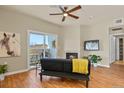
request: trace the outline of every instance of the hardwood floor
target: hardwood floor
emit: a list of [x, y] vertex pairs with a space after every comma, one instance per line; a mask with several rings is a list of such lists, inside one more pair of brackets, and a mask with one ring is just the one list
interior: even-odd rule
[[[26, 72], [13, 75], [7, 76], [5, 80], [1, 82], [0, 83], [0, 87], [5, 88], [85, 88], [85, 82], [80, 80], [76, 80], [61, 78], [47, 76], [43, 76], [43, 80], [44, 81], [40, 82], [40, 78], [39, 75], [36, 76], [35, 70], [31, 70], [31, 71]], [[105, 68], [101, 67], [93, 68], [92, 66], [91, 73], [91, 79], [89, 85], [90, 88], [111, 88], [120, 87], [124, 87], [124, 65], [122, 65], [112, 64], [110, 68]]]
[[116, 61], [112, 64], [123, 65], [124, 65], [124, 61]]

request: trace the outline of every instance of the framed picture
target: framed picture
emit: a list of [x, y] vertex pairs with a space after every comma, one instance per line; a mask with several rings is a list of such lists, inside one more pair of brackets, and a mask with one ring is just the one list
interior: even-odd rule
[[9, 57], [20, 56], [20, 34], [18, 33], [2, 32], [0, 32], [0, 57]]
[[88, 41], [84, 41], [84, 50], [89, 51], [98, 51], [99, 49], [99, 40], [90, 40]]

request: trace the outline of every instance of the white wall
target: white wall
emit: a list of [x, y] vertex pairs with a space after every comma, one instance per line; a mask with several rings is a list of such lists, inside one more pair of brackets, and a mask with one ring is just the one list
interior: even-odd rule
[[11, 32], [20, 33], [21, 45], [21, 56], [17, 57], [5, 58], [0, 58], [0, 64], [4, 64], [2, 63], [7, 62], [8, 64], [8, 70], [9, 72], [21, 70], [26, 69], [28, 68], [27, 57], [27, 30], [39, 31], [47, 33], [50, 33], [58, 35], [58, 49], [59, 53], [58, 51], [58, 56], [62, 56], [63, 54], [63, 36], [62, 38], [63, 34], [61, 30], [60, 31], [61, 27], [60, 26], [50, 23], [34, 17], [21, 13], [11, 10], [2, 8], [0, 8], [0, 31], [3, 32]]
[[[64, 27], [62, 28], [64, 32], [64, 55], [67, 52], [75, 52], [75, 51], [79, 53], [80, 55], [80, 57], [87, 56], [91, 54], [93, 54], [100, 55], [102, 58], [102, 62], [100, 64], [104, 66], [107, 66], [108, 67], [110, 63], [109, 46], [110, 48], [109, 43], [109, 39], [110, 41], [109, 34], [109, 29], [111, 25], [111, 21], [113, 20], [106, 20], [104, 21], [100, 22], [102, 23], [95, 24], [91, 26], [78, 26]], [[98, 51], [84, 51], [83, 45], [84, 41], [86, 41], [87, 40], [99, 40], [100, 44], [100, 50]]]
[[101, 65], [109, 66], [110, 59], [108, 58], [110, 58], [109, 55], [109, 28], [112, 20], [106, 20], [104, 21], [104, 20], [100, 22], [100, 23], [92, 25], [93, 26], [81, 26], [81, 43], [82, 41], [81, 45], [82, 44], [81, 46], [83, 46], [83, 42], [87, 40], [99, 40], [100, 44], [100, 50], [98, 51], [84, 51], [83, 49], [81, 50], [82, 56], [86, 56], [92, 54], [100, 55], [101, 56], [103, 60], [102, 59]]
[[64, 30], [64, 58], [66, 53], [67, 52], [77, 52], [78, 53], [78, 57], [80, 57], [80, 26], [64, 26], [62, 29], [63, 32]]
[[[109, 67], [111, 62], [110, 57], [112, 57], [113, 62], [115, 58], [115, 55], [111, 55], [110, 54], [110, 38], [109, 31], [111, 27], [115, 27], [115, 25], [113, 25], [113, 20], [114, 18], [110, 17], [112, 18], [102, 20], [95, 24], [93, 24], [90, 26], [75, 26], [67, 27], [63, 27], [64, 35], [64, 55], [65, 53], [65, 52], [72, 51], [78, 51], [78, 52], [80, 55], [80, 57], [87, 56], [91, 54], [95, 54], [101, 56], [102, 58], [102, 60], [100, 64], [103, 66], [105, 66]], [[84, 46], [83, 48], [84, 44], [83, 46], [84, 41], [86, 41], [87, 40], [99, 40], [100, 44], [100, 50], [98, 51], [84, 51]], [[114, 52], [112, 49], [112, 53], [114, 54], [115, 53], [115, 49]], [[114, 45], [116, 44], [111, 44], [115, 47]]]

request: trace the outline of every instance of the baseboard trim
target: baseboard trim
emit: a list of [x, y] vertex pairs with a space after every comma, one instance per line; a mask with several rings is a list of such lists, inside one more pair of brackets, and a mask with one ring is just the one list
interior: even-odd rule
[[16, 71], [10, 72], [8, 72], [5, 74], [6, 76], [15, 74], [25, 72], [29, 71], [29, 69], [25, 69]]
[[106, 65], [98, 64], [98, 66], [103, 67], [110, 68], [110, 66]]
[[[25, 69], [16, 71], [10, 72], [8, 72], [5, 74], [6, 76], [15, 74], [25, 72], [29, 71], [29, 69]], [[106, 65], [98, 64], [98, 66], [103, 67], [110, 68], [110, 66]]]

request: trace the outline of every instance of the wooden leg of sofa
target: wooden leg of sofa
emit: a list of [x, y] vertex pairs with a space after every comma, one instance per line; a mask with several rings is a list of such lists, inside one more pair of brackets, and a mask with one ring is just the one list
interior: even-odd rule
[[40, 73], [40, 81], [42, 81], [42, 73]]
[[86, 88], [88, 88], [88, 86], [89, 80], [86, 80]]

